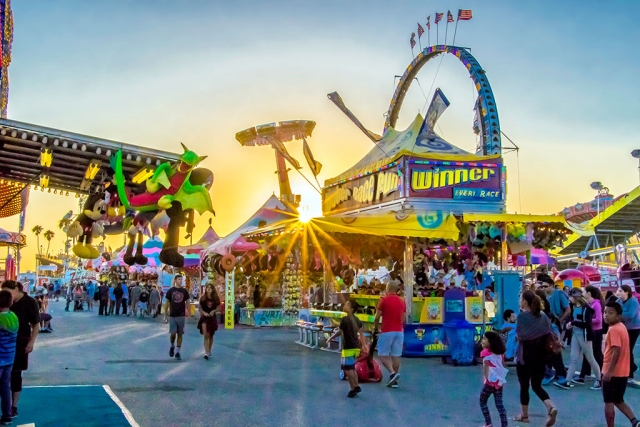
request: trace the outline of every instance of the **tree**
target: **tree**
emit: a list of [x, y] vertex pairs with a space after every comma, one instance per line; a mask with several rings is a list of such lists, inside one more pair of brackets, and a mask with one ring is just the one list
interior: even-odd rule
[[54, 238], [55, 234], [53, 231], [49, 230], [48, 230], [43, 234], [44, 238], [48, 241], [47, 251], [46, 252], [47, 256], [49, 254], [50, 244], [52, 239]]
[[37, 225], [33, 227], [32, 232], [34, 233], [37, 238], [37, 239], [38, 254], [42, 253], [41, 252], [39, 240], [39, 236], [42, 232], [44, 227]]

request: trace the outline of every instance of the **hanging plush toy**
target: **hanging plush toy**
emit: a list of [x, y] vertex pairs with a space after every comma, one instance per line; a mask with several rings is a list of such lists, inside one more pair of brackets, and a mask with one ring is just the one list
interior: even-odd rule
[[106, 214], [104, 197], [100, 192], [89, 196], [86, 201], [82, 212], [71, 225], [67, 232], [67, 237], [71, 239], [77, 239], [77, 242], [73, 249], [74, 254], [82, 259], [94, 259], [99, 257], [100, 253], [91, 243], [93, 239], [102, 235], [104, 231], [100, 222]]
[[[162, 163], [146, 182], [146, 192], [129, 198], [126, 193], [122, 162], [122, 151], [117, 151], [112, 160], [119, 196], [124, 206], [137, 211], [157, 214], [164, 210], [169, 219], [165, 239], [159, 258], [162, 263], [180, 268], [184, 267], [184, 258], [178, 251], [180, 228], [186, 225], [188, 234], [193, 230], [194, 210], [202, 215], [206, 212], [213, 212], [209, 190], [213, 181], [213, 175], [210, 170], [195, 167], [207, 157], [199, 156], [182, 144], [184, 152], [179, 163], [172, 167], [170, 163]], [[133, 247], [134, 237], [130, 236], [129, 246]]]

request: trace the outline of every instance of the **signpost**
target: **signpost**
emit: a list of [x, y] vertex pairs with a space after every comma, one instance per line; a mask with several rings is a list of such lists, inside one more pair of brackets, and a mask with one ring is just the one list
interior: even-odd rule
[[230, 272], [232, 273], [226, 272], [225, 275], [225, 329], [234, 329], [234, 287], [235, 271]]

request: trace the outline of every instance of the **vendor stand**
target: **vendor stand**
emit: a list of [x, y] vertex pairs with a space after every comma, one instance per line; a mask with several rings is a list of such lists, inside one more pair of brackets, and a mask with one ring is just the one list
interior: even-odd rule
[[[306, 222], [286, 221], [243, 234], [249, 240], [276, 252], [293, 253], [304, 271], [321, 272], [322, 300], [311, 303], [308, 321], [334, 327], [343, 315], [341, 308], [348, 298], [354, 298], [366, 308], [355, 314], [365, 325], [365, 329], [371, 329], [379, 295], [350, 295], [335, 286], [351, 288], [360, 269], [383, 266], [402, 277], [407, 310], [404, 356], [443, 356], [451, 354], [446, 330], [454, 321], [480, 330], [471, 335], [477, 339], [488, 321], [486, 302], [482, 292], [489, 283], [493, 283], [497, 301], [489, 301], [496, 319], [501, 319], [502, 310], [509, 308], [517, 310], [521, 282], [519, 274], [507, 271], [509, 255], [521, 254], [528, 260], [531, 248], [546, 249], [561, 245], [570, 231], [563, 217], [554, 215], [540, 216], [506, 214], [506, 171], [501, 154], [499, 138], [483, 132], [498, 124], [495, 104], [479, 97], [477, 103], [480, 117], [478, 153], [471, 153], [454, 146], [435, 133], [435, 123], [450, 103], [438, 88], [424, 119], [418, 114], [407, 130], [397, 131], [390, 122], [381, 138], [369, 133], [376, 145], [367, 155], [346, 172], [326, 181], [322, 193], [323, 217]], [[452, 284], [451, 266], [463, 265], [469, 282], [466, 291]], [[410, 66], [402, 80], [412, 80]], [[303, 294], [307, 293], [311, 283], [303, 285]], [[471, 55], [463, 49], [455, 48], [467, 57]], [[490, 265], [499, 270], [487, 274]], [[433, 290], [429, 276], [438, 285]], [[440, 276], [432, 270], [443, 270]]]

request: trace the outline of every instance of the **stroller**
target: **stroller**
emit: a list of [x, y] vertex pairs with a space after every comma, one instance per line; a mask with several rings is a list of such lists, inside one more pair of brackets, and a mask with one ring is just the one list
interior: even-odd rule
[[[383, 376], [381, 367], [378, 361], [373, 358], [373, 354], [376, 349], [378, 338], [377, 333], [374, 332], [372, 342], [368, 349], [364, 346], [359, 357], [356, 362], [355, 369], [358, 376], [358, 382], [381, 382]], [[343, 380], [347, 379], [345, 371], [341, 369], [340, 374], [340, 379]]]

